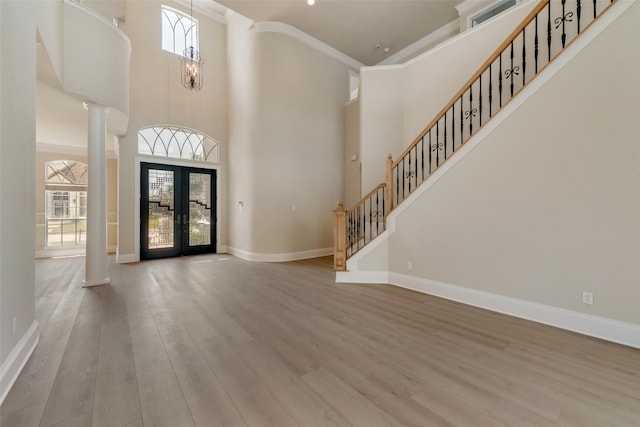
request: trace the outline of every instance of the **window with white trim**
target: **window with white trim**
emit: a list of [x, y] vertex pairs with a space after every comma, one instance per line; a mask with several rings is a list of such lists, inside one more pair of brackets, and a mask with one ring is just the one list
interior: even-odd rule
[[68, 160], [54, 160], [45, 163], [45, 212], [46, 246], [82, 245], [86, 244], [87, 200], [87, 176], [88, 168], [86, 164], [80, 162]]
[[193, 47], [198, 51], [198, 21], [191, 16], [171, 7], [162, 5], [162, 49], [182, 56], [188, 47]]

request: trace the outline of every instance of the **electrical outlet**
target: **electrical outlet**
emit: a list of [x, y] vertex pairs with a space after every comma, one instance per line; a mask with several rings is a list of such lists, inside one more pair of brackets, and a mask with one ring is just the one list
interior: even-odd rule
[[593, 293], [584, 291], [582, 295], [582, 300], [583, 304], [593, 305]]
[[16, 326], [17, 318], [15, 317], [13, 317], [12, 322], [12, 335], [15, 335], [16, 331]]
[[411, 261], [407, 261], [406, 266], [407, 264], [407, 269], [410, 270], [412, 269], [412, 263]]

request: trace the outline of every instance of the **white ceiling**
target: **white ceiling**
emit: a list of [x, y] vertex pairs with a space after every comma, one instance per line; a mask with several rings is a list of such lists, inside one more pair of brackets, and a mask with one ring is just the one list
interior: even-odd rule
[[[219, 3], [257, 22], [266, 21], [279, 21], [293, 26], [366, 65], [374, 65], [457, 18], [458, 14], [455, 8], [462, 0], [316, 0], [316, 5], [308, 6], [306, 0], [218, 0]], [[387, 53], [384, 48], [389, 48]]]

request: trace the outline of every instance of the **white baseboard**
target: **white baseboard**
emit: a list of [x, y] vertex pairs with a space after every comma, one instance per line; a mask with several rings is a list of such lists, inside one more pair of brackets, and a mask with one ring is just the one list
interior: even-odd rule
[[23, 336], [18, 342], [7, 358], [0, 367], [0, 405], [1, 405], [27, 362], [31, 356], [39, 340], [39, 335], [38, 324], [35, 320]]
[[268, 254], [248, 252], [234, 247], [228, 246], [226, 251], [230, 254], [243, 259], [251, 261], [264, 262], [283, 262], [328, 256], [333, 254], [333, 248], [325, 248], [310, 250], [296, 252]]
[[348, 271], [344, 272], [336, 272], [336, 283], [354, 283], [377, 284], [389, 284], [389, 273], [386, 271]]
[[139, 260], [136, 255], [137, 254], [117, 254], [116, 257], [116, 262], [119, 263], [134, 263], [139, 261]]
[[[83, 244], [78, 246], [66, 247], [46, 247], [36, 250], [35, 255], [35, 259], [46, 258], [64, 256], [84, 256], [86, 252], [86, 248]], [[111, 245], [107, 247], [107, 253], [112, 254], [116, 253], [117, 247], [116, 245]]]
[[615, 320], [547, 305], [527, 301], [427, 279], [410, 276], [397, 273], [389, 273], [389, 284], [459, 302], [548, 325], [613, 342], [640, 349], [640, 325]]

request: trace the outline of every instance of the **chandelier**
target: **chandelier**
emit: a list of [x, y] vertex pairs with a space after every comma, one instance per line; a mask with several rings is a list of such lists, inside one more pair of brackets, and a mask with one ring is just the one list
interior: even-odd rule
[[191, 38], [191, 45], [184, 50], [183, 55], [180, 59], [181, 63], [181, 84], [188, 90], [199, 91], [202, 87], [203, 82], [202, 77], [203, 65], [204, 61], [200, 56], [199, 52], [193, 45], [194, 29], [197, 29], [193, 19], [193, 0], [191, 0], [191, 12], [190, 16], [191, 22], [190, 34]]

